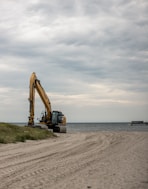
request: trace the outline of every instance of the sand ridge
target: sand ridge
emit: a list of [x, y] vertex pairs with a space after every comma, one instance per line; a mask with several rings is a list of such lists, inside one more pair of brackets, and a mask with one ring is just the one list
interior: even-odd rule
[[0, 144], [0, 189], [70, 189], [68, 188], [77, 189], [87, 188], [98, 189], [144, 189], [148, 188], [148, 132], [91, 132], [89, 133], [76, 133], [58, 134], [58, 138], [38, 141], [27, 141], [26, 143], [8, 144]]

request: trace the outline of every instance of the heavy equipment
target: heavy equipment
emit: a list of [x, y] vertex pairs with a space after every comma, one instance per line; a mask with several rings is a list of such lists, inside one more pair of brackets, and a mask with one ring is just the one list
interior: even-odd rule
[[[37, 77], [35, 72], [34, 71], [31, 75], [30, 79], [29, 94], [29, 113], [28, 122], [28, 126], [32, 127], [36, 127], [52, 129], [54, 131], [52, 132], [66, 133], [66, 118], [62, 112], [60, 111], [52, 111], [50, 101], [45, 91]], [[38, 124], [36, 124], [34, 123], [35, 105], [35, 91], [37, 91], [45, 107], [45, 111], [42, 115], [41, 119], [40, 119]]]

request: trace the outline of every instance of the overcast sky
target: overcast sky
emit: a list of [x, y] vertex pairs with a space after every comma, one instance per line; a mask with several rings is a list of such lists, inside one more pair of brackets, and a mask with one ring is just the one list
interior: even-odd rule
[[[29, 104], [28, 100], [29, 94], [29, 80], [32, 72], [35, 72], [50, 99], [53, 110], [61, 110], [66, 116], [68, 122], [100, 122], [141, 120], [148, 121], [148, 0], [61, 0], [1, 0], [0, 3], [0, 121], [15, 122], [27, 122], [29, 114]], [[40, 117], [40, 113], [44, 111], [44, 107], [38, 95], [36, 95], [36, 109], [35, 122]]]

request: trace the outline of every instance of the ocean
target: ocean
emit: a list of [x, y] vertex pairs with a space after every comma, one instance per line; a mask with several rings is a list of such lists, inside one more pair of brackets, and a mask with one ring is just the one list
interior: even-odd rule
[[[140, 131], [138, 132], [143, 131], [148, 131], [148, 125], [137, 125], [131, 126], [130, 123], [126, 122], [110, 123], [106, 122], [108, 123], [67, 123], [67, 132], [87, 132], [104, 131]], [[26, 123], [12, 123], [20, 126], [22, 126], [26, 125]]]

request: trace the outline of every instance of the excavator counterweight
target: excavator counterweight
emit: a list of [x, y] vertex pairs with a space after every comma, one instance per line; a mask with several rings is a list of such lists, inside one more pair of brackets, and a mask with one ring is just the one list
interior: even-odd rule
[[[35, 127], [39, 127], [44, 128], [46, 127], [50, 129], [53, 129], [54, 132], [57, 132], [66, 133], [66, 118], [62, 112], [58, 111], [52, 111], [51, 106], [50, 100], [49, 99], [39, 80], [37, 78], [35, 72], [33, 72], [30, 78], [29, 95], [29, 113], [28, 122], [28, 126]], [[45, 107], [45, 112], [42, 116], [37, 126], [36, 124], [35, 126], [34, 121], [35, 103], [35, 90], [37, 91]]]

